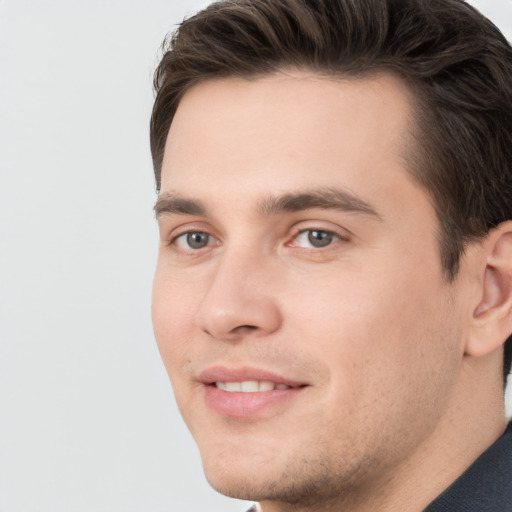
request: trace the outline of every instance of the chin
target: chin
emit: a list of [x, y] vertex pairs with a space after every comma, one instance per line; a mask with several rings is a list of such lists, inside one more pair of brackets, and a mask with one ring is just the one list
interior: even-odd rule
[[[222, 494], [233, 498], [252, 501], [260, 501], [267, 497], [270, 489], [274, 490], [275, 484], [281, 479], [282, 473], [278, 469], [280, 465], [273, 456], [264, 456], [269, 453], [266, 449], [252, 450], [246, 442], [245, 446], [225, 446], [219, 449], [209, 450], [201, 449], [201, 455], [205, 476], [210, 485], [217, 491]], [[269, 452], [274, 455], [274, 451]]]
[[[216, 430], [213, 436], [213, 429], [206, 433], [204, 429], [195, 431], [195, 440], [199, 448], [205, 474], [210, 485], [224, 494], [238, 493], [237, 489], [248, 490], [260, 485], [280, 474], [279, 469], [283, 464], [283, 441], [267, 432], [262, 433], [256, 432], [245, 433], [245, 428], [240, 429], [232, 428], [227, 432], [223, 430]], [[221, 489], [234, 489], [227, 492]]]
[[217, 491], [222, 494], [233, 498], [257, 502], [270, 501], [277, 501], [294, 505], [312, 503], [318, 499], [326, 499], [335, 488], [339, 493], [339, 481], [333, 482], [331, 477], [335, 470], [325, 458], [308, 460], [295, 456], [287, 460], [277, 455], [281, 452], [273, 450], [264, 454], [259, 450], [251, 450], [247, 445], [236, 450], [216, 450], [206, 454], [201, 452], [205, 476], [210, 485]]
[[327, 476], [312, 475], [312, 479], [308, 480], [307, 475], [295, 474], [295, 470], [290, 473], [286, 471], [281, 474], [262, 473], [248, 464], [243, 470], [232, 474], [223, 471], [219, 473], [209, 471], [205, 468], [206, 477], [209, 483], [217, 492], [232, 498], [256, 502], [263, 502], [267, 501], [278, 502], [292, 506], [313, 507], [321, 503], [329, 503], [335, 494], [338, 500], [343, 498], [343, 490], [340, 490], [339, 486], [333, 487]]
[[263, 491], [267, 486], [263, 485], [256, 477], [256, 470], [251, 468], [248, 462], [243, 469], [241, 467], [239, 471], [226, 471], [226, 469], [218, 467], [209, 468], [205, 465], [204, 470], [206, 478], [211, 487], [221, 494], [232, 498], [251, 501], [260, 501], [265, 498], [266, 493]]

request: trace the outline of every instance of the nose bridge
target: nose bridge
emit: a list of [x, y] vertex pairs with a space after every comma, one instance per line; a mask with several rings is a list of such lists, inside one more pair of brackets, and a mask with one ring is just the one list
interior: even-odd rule
[[234, 340], [242, 337], [250, 332], [254, 335], [261, 335], [270, 333], [278, 329], [281, 321], [279, 309], [275, 298], [269, 288], [272, 281], [272, 266], [262, 253], [253, 251], [248, 246], [242, 246], [236, 249], [227, 250], [221, 255], [211, 278], [207, 291], [202, 300], [198, 309], [196, 321], [200, 328], [214, 338]]

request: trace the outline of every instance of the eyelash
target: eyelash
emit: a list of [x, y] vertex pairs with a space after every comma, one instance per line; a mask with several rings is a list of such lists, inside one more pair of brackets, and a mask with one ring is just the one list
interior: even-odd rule
[[[289, 245], [293, 246], [297, 245], [300, 238], [307, 234], [307, 242], [312, 246], [307, 248], [301, 247], [305, 249], [315, 250], [328, 249], [333, 243], [341, 241], [347, 239], [340, 236], [340, 235], [333, 231], [323, 229], [313, 228], [309, 228], [307, 229], [303, 229], [299, 231], [294, 236], [291, 243]], [[315, 237], [315, 242], [320, 242], [318, 246], [315, 246], [312, 237]], [[322, 245], [325, 240], [328, 242], [324, 245]], [[315, 233], [320, 236], [314, 236]]]
[[[181, 247], [183, 250], [195, 252], [210, 245], [210, 241], [215, 238], [205, 231], [195, 230], [190, 230], [192, 231], [187, 231], [178, 235], [171, 239], [170, 245], [174, 245], [180, 247], [179, 240], [184, 237], [187, 241], [185, 242], [189, 247]], [[189, 237], [195, 236], [193, 235], [204, 235], [208, 238], [208, 242], [205, 246], [200, 248], [196, 248], [190, 247], [190, 243]]]
[[[331, 230], [322, 229], [313, 227], [299, 230], [292, 236], [292, 240], [286, 244], [290, 247], [296, 247], [307, 250], [315, 251], [324, 250], [328, 250], [334, 243], [348, 241], [348, 237]], [[212, 235], [205, 231], [197, 230], [191, 230], [179, 234], [171, 239], [170, 245], [176, 246], [183, 251], [193, 252], [197, 252], [214, 244], [210, 243], [215, 239]], [[203, 236], [207, 237], [207, 241], [205, 245], [201, 247], [191, 247], [191, 237], [195, 235]], [[308, 247], [301, 247], [297, 242], [302, 237], [307, 234], [307, 242], [312, 246]], [[311, 238], [314, 233], [320, 234], [316, 239], [321, 245], [315, 246]], [[322, 246], [322, 241], [327, 239], [327, 243]], [[180, 239], [184, 239], [183, 245], [180, 245]]]

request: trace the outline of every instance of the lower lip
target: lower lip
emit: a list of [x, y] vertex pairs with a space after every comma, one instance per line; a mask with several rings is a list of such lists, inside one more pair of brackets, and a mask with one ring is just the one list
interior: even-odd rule
[[257, 416], [261, 414], [268, 409], [282, 404], [294, 398], [303, 391], [304, 387], [268, 391], [247, 393], [239, 392], [230, 392], [222, 390], [213, 385], [207, 385], [205, 388], [205, 398], [206, 404], [218, 414], [225, 417], [247, 418]]

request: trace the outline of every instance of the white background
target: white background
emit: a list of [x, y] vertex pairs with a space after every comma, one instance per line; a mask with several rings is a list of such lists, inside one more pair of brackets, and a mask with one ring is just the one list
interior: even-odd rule
[[[150, 288], [156, 256], [157, 236], [152, 210], [155, 197], [148, 141], [148, 124], [152, 101], [151, 77], [163, 36], [187, 15], [204, 6], [205, 2], [178, 0], [91, 0], [81, 2], [66, 0], [2, 0], [0, 6], [0, 512], [215, 512], [244, 511], [248, 505], [219, 496], [205, 482], [196, 448], [180, 418], [154, 342], [150, 320]], [[512, 38], [512, 0], [473, 1]], [[507, 401], [512, 413], [512, 394]]]

